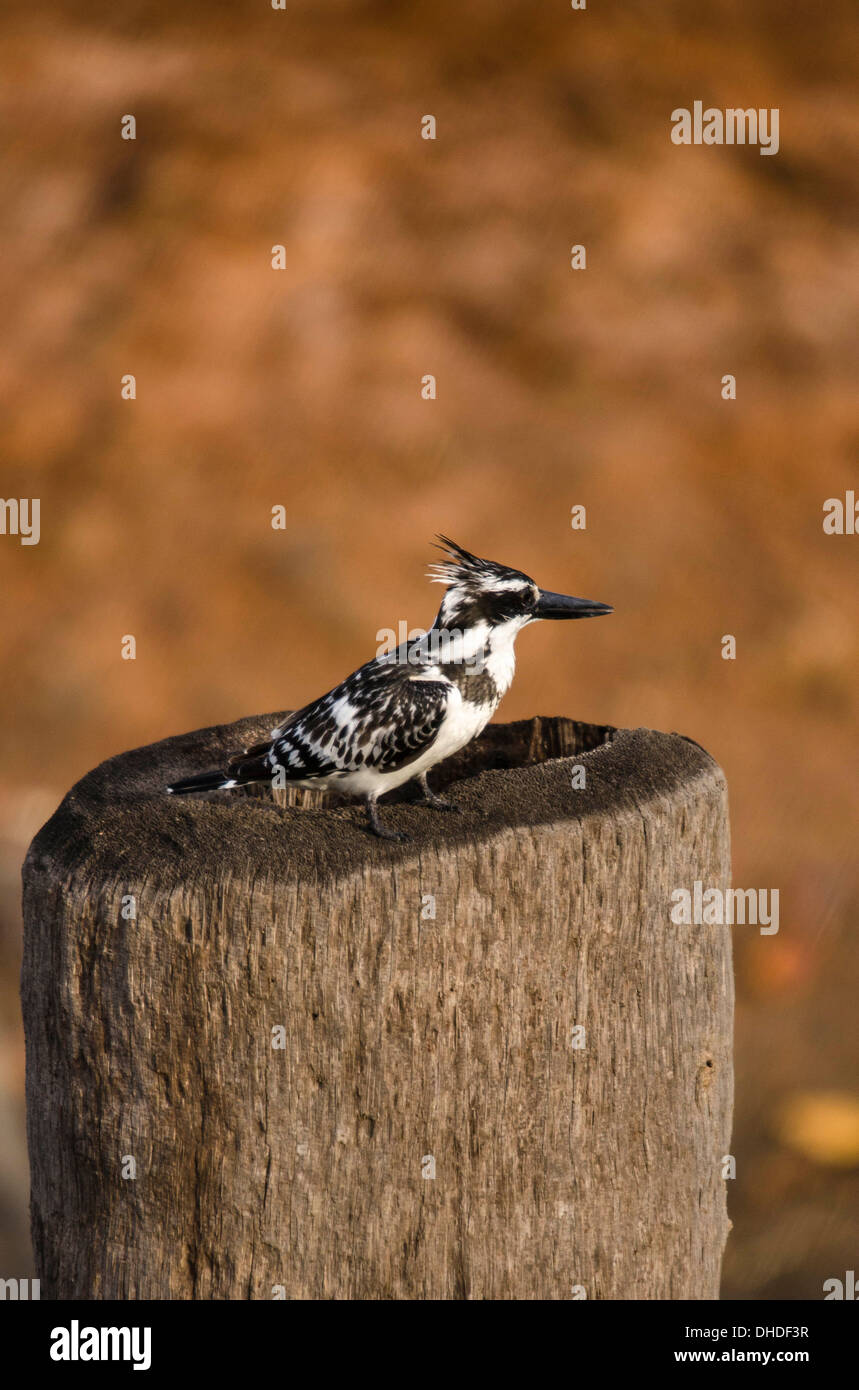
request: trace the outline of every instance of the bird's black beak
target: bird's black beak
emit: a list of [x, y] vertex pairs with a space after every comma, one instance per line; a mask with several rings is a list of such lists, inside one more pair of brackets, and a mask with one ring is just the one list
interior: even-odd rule
[[534, 612], [535, 619], [579, 619], [612, 613], [614, 608], [603, 603], [583, 598], [573, 597], [547, 591], [540, 591], [540, 596]]

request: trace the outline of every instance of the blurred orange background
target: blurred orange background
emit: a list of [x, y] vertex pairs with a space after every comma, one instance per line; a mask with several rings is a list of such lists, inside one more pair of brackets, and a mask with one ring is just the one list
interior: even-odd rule
[[[543, 586], [614, 603], [611, 621], [527, 632], [518, 643], [519, 671], [500, 718], [545, 714], [684, 732], [708, 748], [728, 773], [736, 885], [780, 889], [780, 934], [734, 928], [738, 978], [737, 1105], [725, 1296], [822, 1298], [822, 1281], [855, 1267], [859, 1248], [857, 1034], [857, 536], [823, 534], [823, 503], [855, 486], [859, 243], [856, 235], [857, 19], [846, 0], [813, 10], [787, 0], [715, 0], [707, 7], [653, 0], [573, 11], [565, 0], [438, 0], [433, 5], [327, 0], [274, 12], [266, 1], [6, 4], [0, 99], [3, 127], [0, 389], [4, 430], [0, 493], [42, 499], [39, 545], [0, 535], [3, 754], [0, 775], [0, 1277], [30, 1272], [20, 1010], [20, 864], [29, 841], [72, 783], [104, 757], [190, 728], [304, 704], [376, 652], [378, 629], [431, 624], [440, 594], [424, 577], [435, 531], [534, 575]], [[781, 149], [674, 146], [669, 113], [693, 104], [780, 108]], [[587, 270], [570, 269], [571, 245], [587, 247]], [[120, 379], [134, 373], [138, 398], [121, 400]], [[137, 140], [120, 139], [123, 115], [136, 116]], [[722, 635], [736, 636], [737, 660], [721, 659]], [[121, 660], [123, 635], [136, 636], [137, 660]], [[737, 400], [722, 400], [721, 378], [736, 375]], [[423, 115], [436, 116], [437, 139], [420, 139]], [[421, 399], [424, 375], [437, 377], [437, 400]], [[587, 507], [587, 530], [571, 529], [574, 505]], [[286, 530], [272, 530], [271, 507], [286, 507]], [[285, 246], [285, 270], [270, 265], [276, 244]]]

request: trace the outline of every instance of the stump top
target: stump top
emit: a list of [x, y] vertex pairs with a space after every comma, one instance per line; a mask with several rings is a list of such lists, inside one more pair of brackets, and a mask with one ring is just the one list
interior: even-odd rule
[[[640, 808], [655, 797], [672, 795], [703, 777], [723, 786], [722, 772], [709, 754], [689, 738], [642, 729], [622, 730], [555, 717], [490, 725], [466, 748], [431, 773], [434, 788], [450, 789], [462, 812], [450, 814], [410, 805], [408, 787], [381, 802], [385, 823], [409, 834], [406, 842], [379, 841], [365, 831], [363, 807], [354, 801], [317, 808], [279, 805], [267, 790], [218, 792], [179, 798], [166, 795], [166, 785], [181, 776], [221, 764], [227, 755], [262, 738], [285, 716], [280, 713], [204, 728], [123, 753], [99, 765], [74, 786], [31, 844], [24, 872], [48, 872], [57, 880], [84, 868], [90, 881], [124, 872], [130, 877], [206, 879], [227, 871], [283, 881], [322, 872], [328, 876], [358, 871], [371, 862], [408, 860], [426, 849], [487, 842], [505, 830], [613, 817]], [[573, 790], [571, 774], [576, 763], [585, 767], [586, 788]]]

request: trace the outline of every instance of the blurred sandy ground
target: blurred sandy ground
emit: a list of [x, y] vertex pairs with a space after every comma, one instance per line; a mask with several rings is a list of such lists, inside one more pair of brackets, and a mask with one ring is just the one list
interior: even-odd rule
[[[305, 702], [375, 652], [377, 628], [430, 623], [438, 595], [422, 578], [435, 530], [532, 572], [547, 586], [614, 602], [611, 622], [525, 634], [505, 719], [541, 713], [687, 732], [715, 753], [731, 782], [736, 884], [780, 888], [782, 930], [771, 939], [738, 928], [738, 1106], [726, 1295], [820, 1297], [822, 1282], [856, 1266], [858, 1143], [844, 1119], [783, 1120], [780, 1108], [797, 1093], [856, 1095], [857, 538], [822, 534], [822, 501], [855, 485], [859, 248], [856, 237], [856, 18], [847, 0], [816, 8], [775, 0], [718, 0], [706, 7], [649, 0], [586, 11], [507, 0], [439, 0], [431, 5], [323, 0], [276, 14], [261, 1], [35, 5], [7, 0], [2, 68], [2, 495], [42, 498], [42, 543], [33, 548], [0, 537], [3, 669], [0, 804], [3, 974], [0, 983], [0, 1275], [29, 1270], [19, 1008], [19, 868], [28, 841], [73, 781], [107, 755], [181, 730]], [[672, 146], [669, 113], [693, 103], [781, 108], [781, 152]], [[137, 375], [138, 401], [120, 402], [120, 376]], [[587, 245], [588, 271], [569, 270], [569, 247]], [[137, 115], [137, 143], [118, 138], [124, 113]], [[587, 505], [588, 531], [570, 530], [570, 507]], [[720, 378], [737, 375], [738, 401], [721, 401]], [[124, 633], [137, 636], [137, 662], [119, 660]], [[420, 399], [423, 374], [438, 376], [438, 401]], [[439, 121], [435, 143], [418, 138], [424, 113]], [[737, 636], [738, 660], [720, 659], [722, 634]], [[269, 268], [273, 244], [286, 244], [287, 270]], [[287, 532], [269, 527], [274, 504], [287, 506]]]

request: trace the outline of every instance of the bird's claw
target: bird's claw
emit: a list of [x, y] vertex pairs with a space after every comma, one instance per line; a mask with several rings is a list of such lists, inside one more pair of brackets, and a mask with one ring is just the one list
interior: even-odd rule
[[397, 842], [401, 842], [408, 841], [411, 837], [404, 832], [392, 830], [381, 827], [372, 827], [371, 832], [377, 837], [386, 840]]
[[368, 819], [368, 830], [379, 838], [392, 841], [404, 841], [410, 838], [405, 832], [390, 829], [383, 825], [379, 817], [378, 810], [374, 803], [370, 802], [367, 807]]
[[462, 809], [460, 805], [445, 798], [433, 795], [422, 799], [418, 804], [425, 805], [437, 810], [454, 812], [459, 813]]

